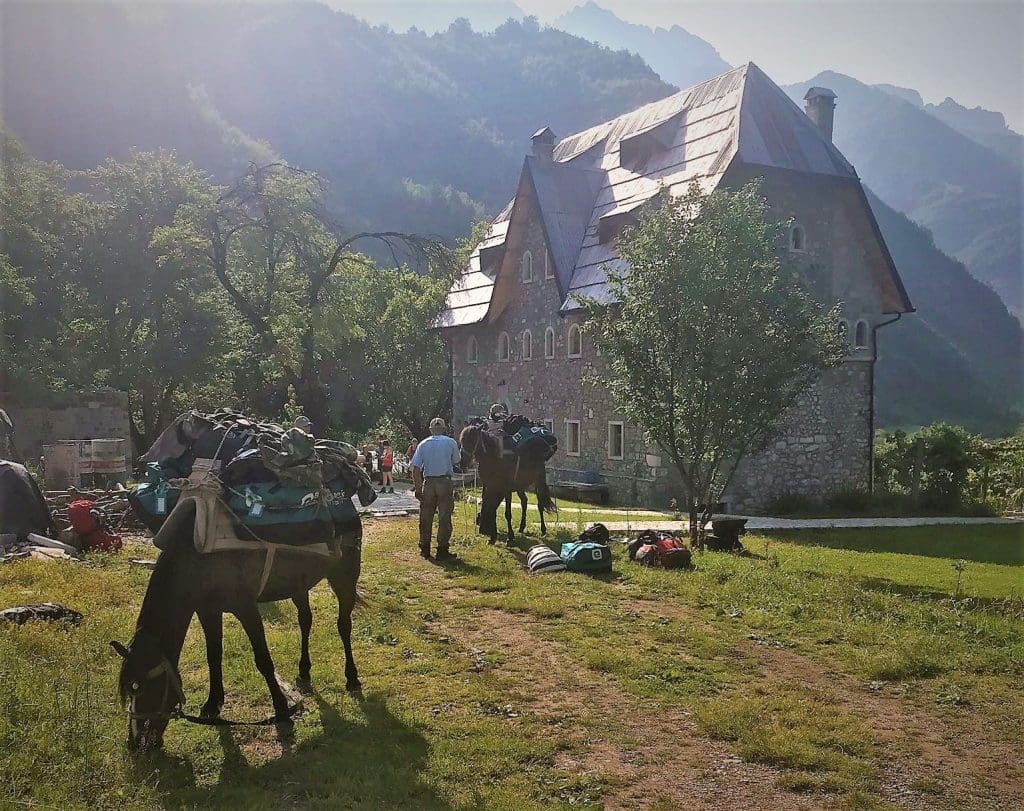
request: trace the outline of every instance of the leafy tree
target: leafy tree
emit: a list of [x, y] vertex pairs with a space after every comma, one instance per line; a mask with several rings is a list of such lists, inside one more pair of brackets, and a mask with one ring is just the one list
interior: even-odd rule
[[435, 241], [397, 232], [364, 232], [349, 234], [326, 212], [326, 188], [318, 177], [282, 164], [254, 166], [212, 203], [186, 207], [176, 219], [174, 226], [161, 231], [160, 244], [175, 261], [201, 264], [210, 270], [238, 315], [252, 333], [267, 378], [277, 377], [316, 425], [336, 425], [357, 412], [366, 377], [357, 372], [380, 359], [352, 354], [367, 314], [355, 307], [354, 291], [346, 287], [351, 268], [375, 269], [374, 261], [354, 250], [358, 243], [375, 243], [398, 267], [404, 258], [418, 267], [449, 264], [446, 251]]
[[206, 268], [163, 258], [151, 243], [158, 230], [170, 225], [181, 207], [211, 204], [216, 193], [205, 175], [192, 166], [179, 164], [172, 153], [133, 153], [125, 163], [109, 161], [85, 176], [102, 202], [96, 205], [91, 236], [76, 278], [75, 310], [69, 323], [82, 367], [89, 370], [92, 378], [81, 382], [106, 384], [129, 393], [133, 444], [138, 452], [144, 450], [181, 410], [233, 398], [228, 357], [245, 328], [240, 328], [213, 277]]
[[772, 436], [786, 410], [843, 352], [835, 325], [839, 314], [812, 299], [796, 272], [780, 263], [781, 225], [768, 223], [765, 203], [755, 182], [733, 192], [721, 190], [706, 195], [696, 184], [682, 197], [663, 193], [619, 242], [619, 252], [630, 271], [609, 271], [609, 286], [615, 305], [586, 300], [587, 324], [608, 362], [604, 381], [620, 407], [670, 459], [681, 477], [693, 534], [696, 539], [702, 506], [717, 502], [741, 459], [762, 447]]

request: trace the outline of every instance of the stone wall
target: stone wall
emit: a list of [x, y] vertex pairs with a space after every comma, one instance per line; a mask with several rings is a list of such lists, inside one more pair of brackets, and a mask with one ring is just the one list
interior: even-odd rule
[[130, 449], [128, 402], [127, 393], [108, 390], [85, 394], [64, 396], [58, 401], [45, 407], [8, 401], [0, 394], [0, 407], [7, 411], [15, 427], [15, 442], [20, 453], [30, 462], [36, 462], [42, 454], [43, 445], [69, 439], [124, 439]]
[[[682, 493], [678, 477], [661, 450], [646, 443], [639, 429], [625, 421], [605, 388], [590, 381], [599, 380], [606, 365], [590, 338], [583, 336], [581, 358], [568, 357], [568, 334], [580, 321], [579, 314], [558, 315], [562, 298], [555, 278], [545, 279], [546, 240], [527, 187], [521, 187], [519, 211], [527, 214], [511, 224], [489, 324], [452, 330], [445, 335], [452, 352], [453, 414], [456, 426], [471, 417], [485, 414], [491, 402], [503, 402], [511, 411], [551, 422], [559, 440], [559, 451], [549, 465], [551, 479], [564, 481], [596, 479], [607, 485], [617, 503], [665, 507]], [[765, 450], [742, 463], [725, 497], [730, 510], [761, 510], [772, 498], [787, 494], [821, 495], [838, 490], [866, 489], [870, 480], [872, 348], [851, 348], [847, 361], [827, 374], [793, 406], [778, 436]], [[801, 227], [804, 239], [799, 251], [781, 247], [827, 301], [842, 301], [851, 341], [856, 321], [865, 320], [868, 334], [881, 315], [860, 233], [844, 210], [846, 203], [835, 188], [784, 175], [765, 179], [763, 188], [777, 220], [794, 219]], [[625, 422], [622, 459], [609, 458], [608, 435], [610, 421]], [[567, 437], [569, 421], [580, 421], [580, 454], [568, 454]], [[521, 257], [526, 250], [533, 256], [534, 281], [522, 282]], [[544, 358], [544, 333], [549, 328], [554, 332], [554, 357]], [[508, 361], [499, 359], [500, 334], [508, 333], [511, 352]], [[523, 358], [523, 332], [532, 334], [532, 359]], [[477, 361], [470, 363], [469, 342], [476, 341]], [[735, 185], [747, 179], [737, 173]]]

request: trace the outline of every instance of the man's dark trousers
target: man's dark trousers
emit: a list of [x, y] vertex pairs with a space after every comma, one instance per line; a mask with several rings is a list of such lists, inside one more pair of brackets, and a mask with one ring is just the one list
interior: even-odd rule
[[452, 533], [452, 515], [454, 508], [454, 486], [450, 477], [425, 477], [420, 505], [419, 527], [420, 535], [420, 548], [426, 552], [430, 550], [432, 529], [435, 511], [438, 515], [437, 552], [441, 554], [449, 552], [449, 544]]

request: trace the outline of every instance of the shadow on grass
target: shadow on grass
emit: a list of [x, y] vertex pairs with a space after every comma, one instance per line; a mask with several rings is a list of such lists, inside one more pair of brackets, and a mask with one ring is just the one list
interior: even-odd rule
[[247, 808], [322, 807], [406, 808], [447, 809], [452, 807], [420, 779], [431, 749], [424, 736], [390, 712], [383, 701], [372, 696], [358, 700], [361, 718], [350, 720], [341, 717], [335, 707], [314, 690], [307, 694], [317, 703], [323, 733], [297, 744], [291, 727], [278, 727], [278, 739], [283, 754], [269, 762], [251, 766], [239, 744], [247, 733], [220, 726], [217, 731], [224, 755], [219, 782], [211, 786], [197, 785], [191, 763], [176, 757], [160, 756], [139, 766], [139, 775], [152, 774], [154, 766], [160, 768], [163, 806], [167, 808], [198, 807]]
[[890, 553], [949, 559], [961, 559], [975, 562], [1019, 566], [1024, 565], [1024, 527], [1015, 525], [965, 526], [944, 525], [896, 528], [872, 529], [833, 529], [825, 531], [771, 531], [770, 538], [801, 546], [811, 546], [850, 551]]

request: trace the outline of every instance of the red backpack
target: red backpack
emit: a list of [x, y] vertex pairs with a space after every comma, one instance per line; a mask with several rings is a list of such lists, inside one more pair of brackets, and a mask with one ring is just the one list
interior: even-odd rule
[[68, 508], [68, 516], [73, 529], [82, 540], [84, 551], [95, 549], [113, 552], [122, 549], [122, 542], [119, 537], [103, 530], [93, 501], [82, 499], [71, 502]]
[[660, 565], [665, 568], [690, 568], [692, 564], [692, 554], [690, 549], [678, 538], [668, 535], [663, 535], [656, 544]]
[[381, 461], [381, 467], [392, 467], [394, 458], [392, 448], [389, 447], [384, 449], [383, 455]]

